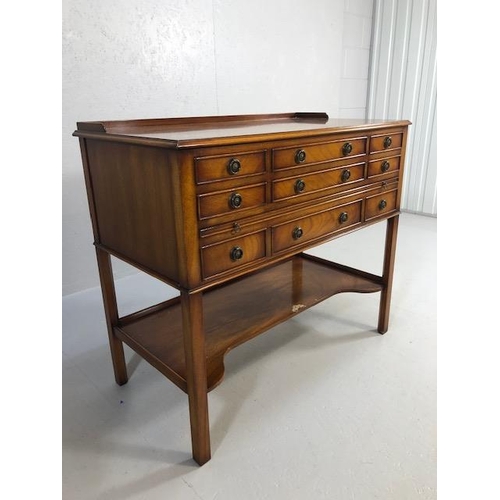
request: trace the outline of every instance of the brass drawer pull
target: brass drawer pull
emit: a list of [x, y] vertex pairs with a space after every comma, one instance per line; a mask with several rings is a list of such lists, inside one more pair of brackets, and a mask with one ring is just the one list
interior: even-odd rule
[[381, 165], [381, 170], [383, 173], [387, 172], [390, 168], [390, 163], [387, 161], [383, 161], [383, 163]]
[[306, 185], [304, 181], [302, 179], [298, 179], [295, 183], [294, 188], [296, 194], [302, 193], [305, 189]]
[[294, 240], [298, 240], [299, 239], [303, 236], [303, 232], [302, 228], [298, 227], [296, 227], [292, 232], [292, 236]]
[[387, 136], [386, 138], [385, 136], [383, 143], [383, 147], [386, 149], [390, 147], [392, 143], [392, 138], [391, 136]]
[[347, 222], [348, 218], [348, 213], [346, 212], [342, 212], [339, 217], [339, 221], [341, 224]]
[[351, 172], [347, 169], [344, 169], [341, 175], [341, 181], [344, 182], [348, 181], [351, 176]]
[[242, 203], [242, 196], [238, 193], [232, 193], [229, 199], [229, 204], [231, 207], [232, 208], [236, 209], [241, 207]]
[[238, 159], [234, 158], [232, 158], [229, 162], [227, 167], [229, 175], [233, 175], [238, 174], [241, 168], [241, 163]]
[[348, 155], [352, 152], [353, 148], [352, 144], [348, 142], [347, 142], [343, 145], [342, 149], [342, 153], [344, 156]]
[[297, 151], [295, 155], [295, 162], [298, 163], [302, 163], [305, 161], [306, 157], [306, 152], [302, 149], [301, 149]]
[[379, 204], [379, 206], [378, 204], [380, 210], [382, 210], [386, 208], [387, 206], [387, 201], [384, 199], [382, 199]]
[[236, 261], [242, 259], [243, 255], [243, 250], [241, 247], [237, 246], [236, 246], [231, 249], [230, 256], [231, 260]]

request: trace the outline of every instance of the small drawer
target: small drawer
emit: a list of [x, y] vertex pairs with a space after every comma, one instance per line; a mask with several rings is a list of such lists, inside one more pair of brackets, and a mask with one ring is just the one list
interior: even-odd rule
[[276, 201], [304, 194], [308, 194], [323, 190], [340, 185], [348, 184], [364, 179], [365, 162], [352, 165], [348, 165], [333, 169], [326, 170], [309, 174], [282, 179], [273, 182], [273, 201]]
[[272, 249], [273, 253], [278, 253], [302, 244], [312, 241], [339, 231], [347, 227], [352, 226], [361, 222], [361, 213], [362, 201], [360, 200], [349, 204], [337, 207], [303, 218], [272, 227]]
[[265, 230], [239, 238], [237, 238], [201, 248], [203, 278], [206, 279], [212, 276], [234, 269], [266, 257], [265, 244]]
[[204, 219], [227, 214], [227, 213], [244, 211], [247, 209], [254, 208], [263, 205], [266, 199], [266, 194], [265, 183], [262, 184], [240, 187], [230, 190], [220, 191], [213, 193], [198, 195], [198, 202], [199, 218]]
[[214, 181], [251, 176], [265, 172], [265, 151], [251, 152], [237, 153], [230, 155], [225, 155], [201, 157], [195, 158], [196, 183], [201, 184]]
[[400, 163], [400, 156], [394, 156], [378, 160], [370, 161], [368, 165], [368, 177], [375, 177], [375, 176], [394, 173], [399, 171]]
[[365, 211], [365, 220], [367, 221], [372, 219], [378, 217], [385, 215], [390, 212], [396, 210], [397, 190], [392, 190], [366, 198]]
[[358, 156], [366, 153], [367, 137], [348, 138], [324, 143], [309, 145], [308, 144], [284, 148], [277, 148], [272, 150], [273, 166], [274, 170], [293, 168], [314, 163]]
[[370, 153], [375, 152], [401, 148], [403, 135], [402, 133], [385, 133], [387, 134], [376, 135], [372, 136], [370, 140]]

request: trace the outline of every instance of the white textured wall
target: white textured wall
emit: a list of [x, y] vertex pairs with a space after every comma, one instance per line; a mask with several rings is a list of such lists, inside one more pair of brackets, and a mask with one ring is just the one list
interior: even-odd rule
[[369, 64], [371, 40], [373, 0], [345, 0], [342, 54], [342, 66], [339, 109], [339, 116], [343, 118], [365, 118], [366, 113]]
[[[334, 116], [364, 116], [365, 82], [368, 72], [367, 35], [373, 0], [142, 0], [134, 2], [115, 0], [65, 0], [63, 7], [63, 294], [72, 293], [98, 284], [92, 235], [77, 139], [71, 137], [76, 121], [291, 111], [302, 110], [325, 111]], [[133, 272], [133, 268], [117, 262], [115, 272], [118, 277]], [[347, 59], [343, 44], [348, 44], [352, 53]], [[362, 30], [353, 27], [361, 19]], [[347, 77], [353, 85], [343, 83]]]
[[437, 216], [437, 0], [377, 0], [374, 14], [372, 58], [370, 77], [370, 90], [368, 110], [368, 117], [390, 119], [408, 119], [412, 121], [409, 132], [402, 202], [402, 208], [408, 211]]

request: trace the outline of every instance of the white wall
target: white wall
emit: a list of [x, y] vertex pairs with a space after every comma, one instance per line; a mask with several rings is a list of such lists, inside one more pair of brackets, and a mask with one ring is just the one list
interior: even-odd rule
[[342, 57], [342, 67], [339, 108], [339, 116], [343, 118], [365, 118], [366, 111], [371, 39], [373, 1], [357, 0], [346, 0], [344, 15]]
[[436, 0], [375, 0], [372, 55], [368, 112], [369, 118], [400, 119], [409, 119], [413, 123], [409, 131], [402, 203], [402, 208], [412, 212], [431, 215], [437, 215], [437, 41]]
[[[76, 121], [270, 112], [284, 112], [300, 110], [325, 111], [333, 116], [363, 116], [366, 103], [366, 80], [368, 73], [369, 30], [373, 0], [142, 0], [135, 2], [115, 0], [65, 0], [63, 15], [63, 294], [72, 293], [98, 284], [92, 235], [77, 140], [71, 136]], [[119, 277], [136, 271], [125, 264], [116, 262], [115, 274]]]

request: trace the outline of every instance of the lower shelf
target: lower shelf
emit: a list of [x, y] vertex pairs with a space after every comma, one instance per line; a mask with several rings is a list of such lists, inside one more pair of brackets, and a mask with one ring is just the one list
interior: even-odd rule
[[[301, 254], [264, 270], [248, 275], [217, 288], [203, 292], [203, 301], [208, 390], [212, 390], [222, 380], [224, 373], [223, 357], [229, 350], [335, 294], [343, 292], [376, 292], [382, 289], [382, 278], [317, 258]], [[116, 335], [183, 390], [187, 392], [180, 300], [177, 298], [123, 318], [115, 328]]]

